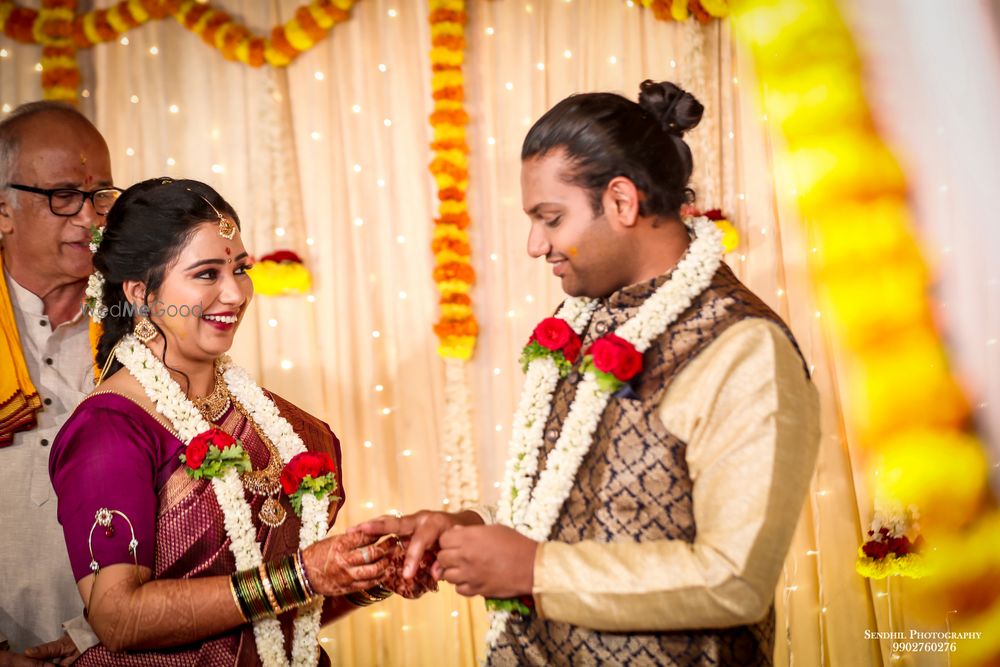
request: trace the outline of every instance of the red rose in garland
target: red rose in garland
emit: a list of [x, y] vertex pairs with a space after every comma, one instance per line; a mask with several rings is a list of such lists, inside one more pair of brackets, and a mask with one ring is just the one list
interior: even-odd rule
[[571, 336], [575, 335], [570, 326], [564, 320], [554, 317], [549, 317], [541, 321], [536, 327], [531, 338], [537, 341], [543, 346], [551, 350], [561, 350], [569, 341]]
[[537, 325], [522, 352], [520, 359], [522, 367], [526, 370], [529, 363], [535, 359], [543, 357], [551, 357], [556, 364], [562, 377], [568, 374], [572, 365], [579, 359], [582, 342], [579, 336], [565, 320], [555, 317], [550, 317], [544, 319]]
[[296, 514], [300, 516], [302, 512], [301, 505], [303, 495], [309, 493], [321, 499], [326, 494], [332, 494], [337, 488], [335, 473], [335, 463], [329, 455], [323, 452], [303, 452], [293, 457], [285, 466], [280, 475], [280, 480], [283, 490], [289, 497]]
[[183, 455], [185, 464], [192, 470], [200, 468], [208, 452], [208, 442], [206, 438], [202, 438], [202, 434], [195, 437], [187, 447]]
[[194, 479], [210, 479], [223, 476], [229, 468], [235, 468], [238, 473], [250, 470], [251, 462], [237, 439], [219, 428], [213, 427], [195, 436], [189, 443], [180, 457], [187, 467], [186, 472]]
[[601, 388], [611, 394], [638, 374], [642, 369], [642, 356], [630, 342], [612, 333], [606, 335], [595, 341], [588, 351], [588, 356], [585, 362], [585, 370], [594, 370]]

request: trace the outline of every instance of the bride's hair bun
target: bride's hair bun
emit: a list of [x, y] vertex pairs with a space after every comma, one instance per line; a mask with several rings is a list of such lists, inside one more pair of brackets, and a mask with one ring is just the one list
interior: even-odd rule
[[641, 82], [638, 102], [642, 109], [652, 116], [667, 133], [681, 138], [685, 132], [697, 126], [703, 115], [704, 107], [694, 96], [670, 82], [655, 82], [651, 80]]

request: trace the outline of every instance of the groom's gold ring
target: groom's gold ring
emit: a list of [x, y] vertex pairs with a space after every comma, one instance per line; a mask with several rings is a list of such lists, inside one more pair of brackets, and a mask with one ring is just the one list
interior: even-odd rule
[[362, 547], [361, 552], [365, 564], [371, 564], [371, 558], [370, 553], [368, 547]]

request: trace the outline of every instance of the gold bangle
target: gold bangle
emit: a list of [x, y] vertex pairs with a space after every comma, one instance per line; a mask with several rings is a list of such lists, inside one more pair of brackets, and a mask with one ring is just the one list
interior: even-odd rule
[[271, 606], [272, 612], [276, 615], [282, 611], [275, 597], [271, 581], [267, 573], [266, 564], [262, 562], [258, 569], [267, 600]]

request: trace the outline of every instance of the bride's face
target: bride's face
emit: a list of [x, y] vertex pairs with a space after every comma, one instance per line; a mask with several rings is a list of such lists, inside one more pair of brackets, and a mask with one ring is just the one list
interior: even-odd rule
[[168, 344], [168, 361], [197, 362], [214, 360], [231, 348], [236, 330], [253, 296], [253, 285], [247, 271], [252, 264], [238, 230], [230, 241], [220, 236], [218, 222], [210, 221], [199, 225], [166, 273], [160, 289], [149, 298], [150, 317], [163, 331]]

